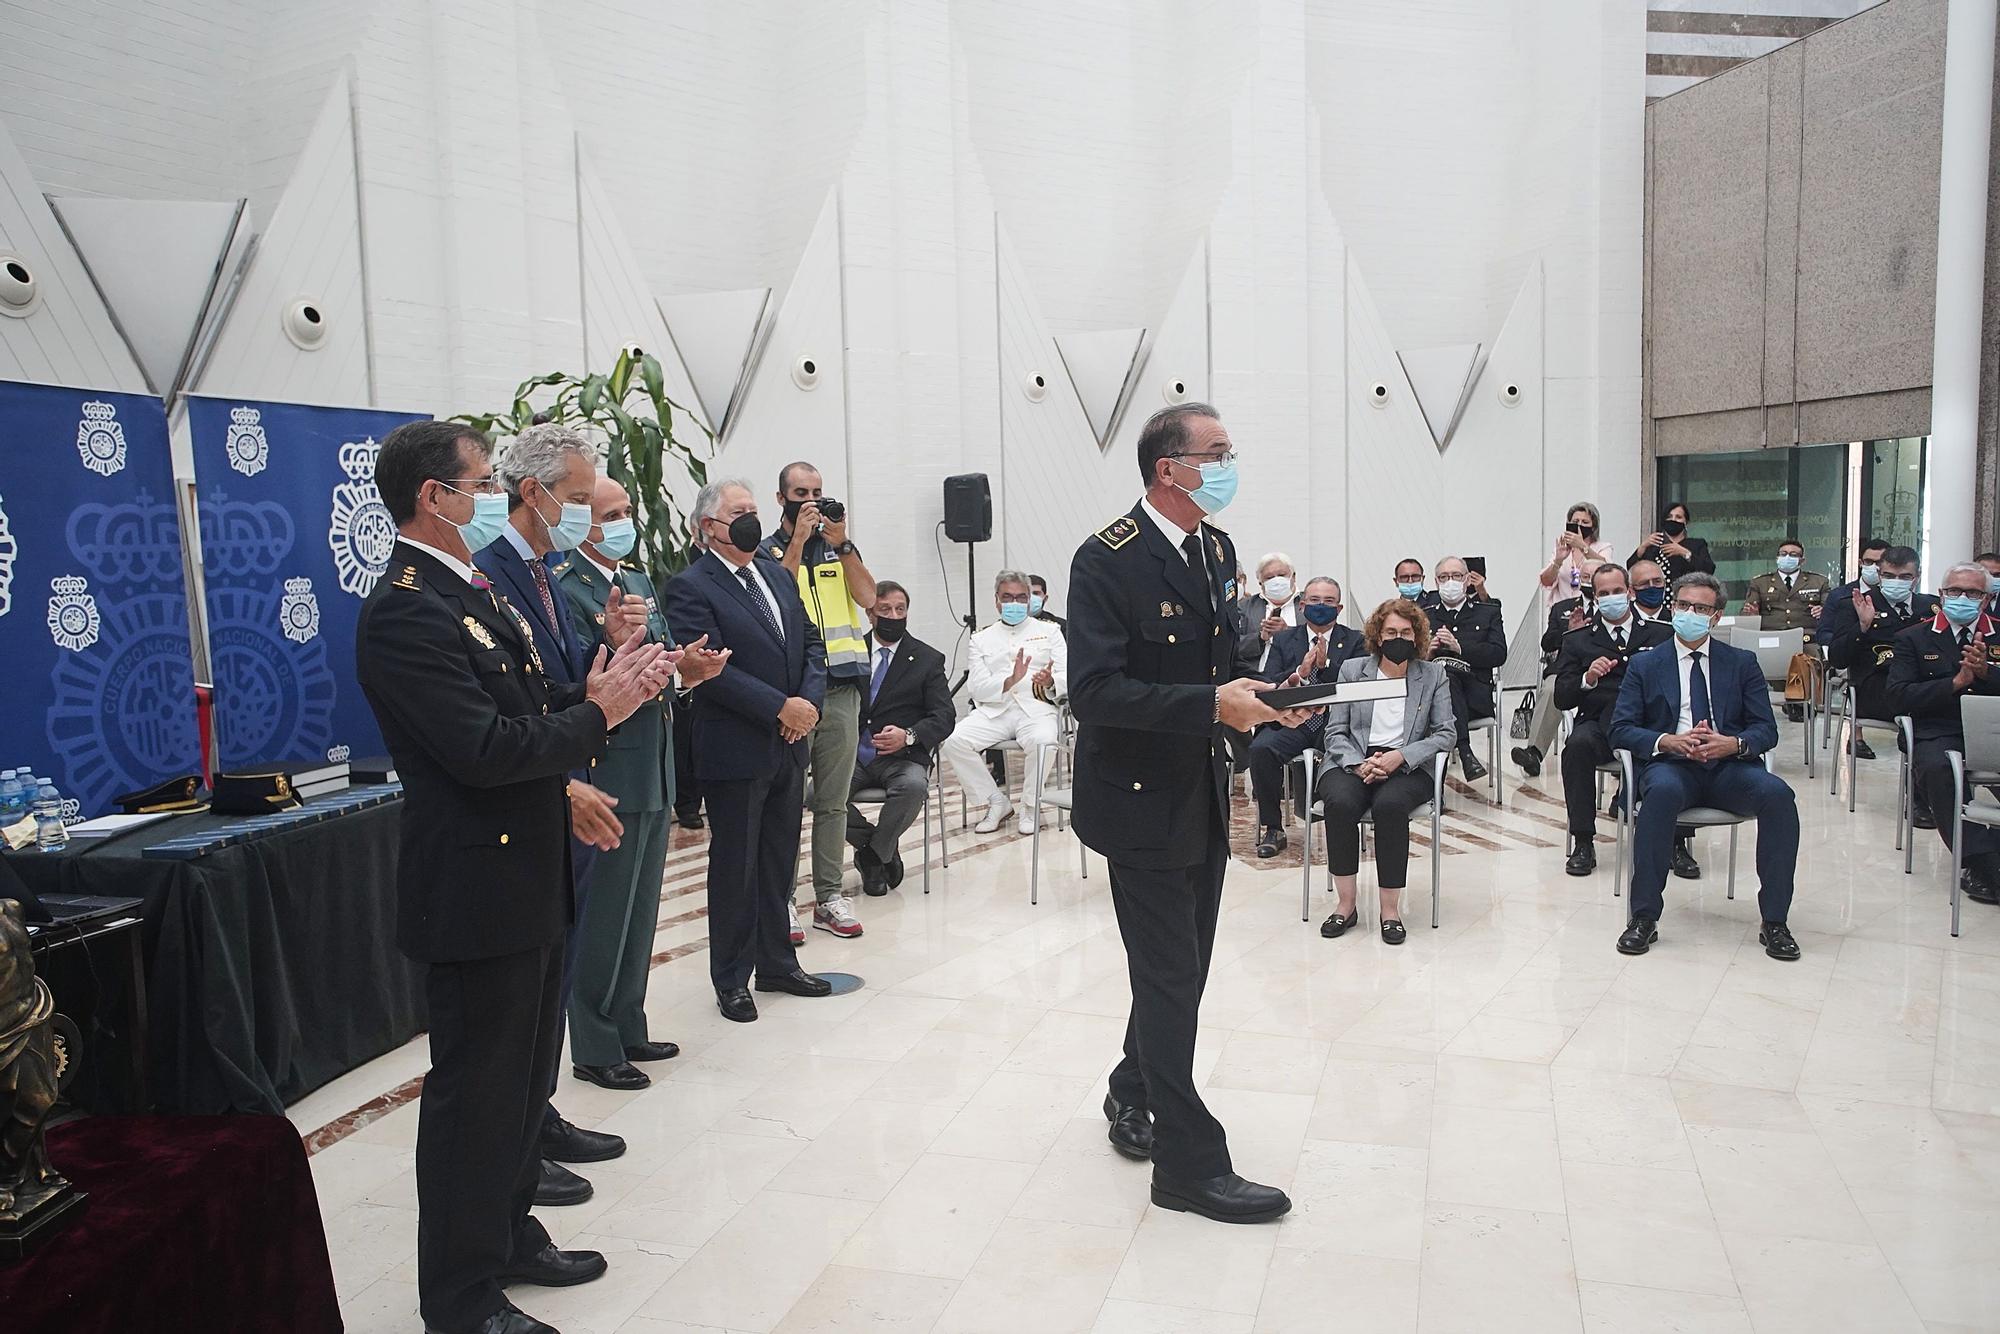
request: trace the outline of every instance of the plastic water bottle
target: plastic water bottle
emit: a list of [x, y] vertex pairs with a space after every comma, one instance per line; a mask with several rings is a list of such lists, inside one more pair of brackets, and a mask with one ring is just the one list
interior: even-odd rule
[[0, 772], [0, 825], [13, 825], [27, 813], [28, 799], [16, 770], [10, 769]]
[[54, 783], [43, 781], [38, 788], [34, 804], [34, 813], [36, 824], [36, 842], [38, 850], [44, 852], [59, 851], [66, 847], [69, 839], [61, 817], [61, 801]]

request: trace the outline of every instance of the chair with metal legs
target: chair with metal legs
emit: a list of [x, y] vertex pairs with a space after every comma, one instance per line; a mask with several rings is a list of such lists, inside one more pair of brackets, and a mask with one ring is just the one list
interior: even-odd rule
[[[1856, 690], [1850, 683], [1842, 691], [1838, 712], [1840, 721], [1846, 724], [1841, 762], [1832, 766], [1828, 795], [1837, 795], [1843, 769], [1847, 780], [1850, 814], [1856, 809], [1857, 792], [1855, 778], [1857, 760], [1856, 744], [1869, 728], [1901, 734], [1899, 724], [1895, 721], [1862, 717], [1857, 714]], [[1909, 772], [1910, 754], [1905, 750], [1901, 757], [1900, 789], [1907, 792], [1911, 782]]]
[[[1622, 891], [1626, 846], [1638, 811], [1637, 767], [1631, 750], [1618, 749], [1616, 756], [1624, 787], [1624, 800], [1617, 826], [1616, 877], [1614, 892]], [[1739, 827], [1755, 817], [1711, 807], [1689, 807], [1682, 811], [1676, 821], [1678, 825], [1696, 827], [1728, 827], [1730, 831], [1728, 861], [1727, 899], [1734, 900]], [[1772, 769], [1772, 756], [1768, 751], [1760, 758], [1768, 772]]]
[[[1950, 893], [1950, 933], [1955, 939], [1960, 933], [1961, 889], [1960, 878], [1964, 870], [1964, 833], [1967, 820], [1990, 827], [2000, 827], [2000, 802], [1993, 797], [1991, 787], [2000, 783], [2000, 697], [1965, 695], [1960, 699], [1963, 748], [1947, 752], [1956, 792], [1961, 795], [1952, 813], [1953, 851]], [[1967, 784], [1976, 786], [1970, 798], [1966, 797]], [[1941, 811], [1932, 813], [1942, 819]]]
[[[925, 797], [923, 807], [923, 893], [929, 895], [931, 880], [932, 807], [934, 800], [937, 808], [937, 833], [939, 852], [940, 881], [948, 867], [948, 841], [942, 783], [942, 766], [934, 750], [927, 770]], [[888, 792], [882, 788], [865, 788], [851, 791], [848, 798], [851, 804], [880, 806], [888, 800]]]
[[1485, 731], [1488, 739], [1488, 777], [1492, 790], [1495, 805], [1504, 805], [1504, 771], [1501, 760], [1504, 730], [1499, 717], [1471, 718], [1467, 723], [1468, 741], [1475, 734]]
[[[1043, 807], [1057, 810], [1058, 828], [1063, 828], [1066, 816], [1073, 806], [1074, 774], [1069, 751], [1060, 743], [1045, 743], [1040, 747], [1039, 760], [1052, 778], [1056, 764], [1061, 764], [1063, 776], [1069, 780], [1070, 786], [1055, 787], [1046, 782], [1042, 784], [1036, 810], [1036, 819], [1031, 841], [1031, 905], [1039, 905], [1039, 849], [1042, 827], [1040, 816]], [[1088, 871], [1087, 850], [1078, 838], [1080, 875], [1087, 879]], [[1024, 801], [1029, 799], [1024, 788]]]
[[[1294, 811], [1303, 821], [1302, 897], [1301, 921], [1309, 921], [1311, 914], [1310, 889], [1313, 860], [1314, 826], [1325, 821], [1324, 810], [1316, 795], [1316, 778], [1322, 764], [1320, 751], [1310, 748], [1289, 763], [1300, 773], [1301, 781], [1294, 798]], [[1442, 814], [1444, 807], [1444, 776], [1450, 753], [1442, 751], [1432, 762], [1433, 790], [1431, 800], [1411, 812], [1413, 818], [1428, 809], [1430, 817], [1430, 849], [1432, 928], [1440, 926], [1440, 882], [1442, 843]], [[1329, 857], [1327, 873], [1327, 890], [1333, 889], [1333, 876]], [[1372, 816], [1364, 813], [1360, 821], [1363, 826], [1373, 826]]]

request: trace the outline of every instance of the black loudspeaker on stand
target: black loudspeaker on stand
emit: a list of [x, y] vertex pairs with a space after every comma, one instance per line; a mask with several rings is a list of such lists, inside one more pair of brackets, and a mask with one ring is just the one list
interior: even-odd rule
[[975, 544], [992, 539], [992, 508], [989, 480], [982, 472], [945, 477], [943, 484], [944, 529], [947, 539], [967, 545], [968, 595], [968, 611], [962, 619], [968, 633], [978, 630]]

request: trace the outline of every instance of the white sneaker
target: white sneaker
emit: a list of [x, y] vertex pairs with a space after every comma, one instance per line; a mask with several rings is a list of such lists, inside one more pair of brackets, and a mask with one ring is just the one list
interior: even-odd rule
[[853, 913], [850, 900], [844, 896], [837, 896], [815, 906], [813, 924], [816, 929], [824, 930], [843, 938], [859, 937], [863, 932], [862, 925]]
[[795, 947], [802, 945], [805, 940], [805, 933], [799, 921], [797, 903], [794, 901], [788, 905], [789, 912], [788, 931], [789, 943]]
[[975, 827], [975, 832], [983, 834], [996, 831], [1012, 809], [1011, 800], [1004, 794], [1000, 794], [990, 801], [983, 816]]
[[1031, 835], [1035, 832], [1038, 822], [1038, 815], [1036, 811], [1031, 809], [1024, 809], [1019, 819], [1017, 827], [1020, 834], [1024, 835]]

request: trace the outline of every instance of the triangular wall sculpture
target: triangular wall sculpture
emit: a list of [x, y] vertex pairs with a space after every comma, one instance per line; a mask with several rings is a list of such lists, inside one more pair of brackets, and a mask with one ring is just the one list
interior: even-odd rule
[[248, 225], [246, 201], [192, 201], [52, 196], [49, 201], [155, 393], [170, 400], [178, 393], [204, 327], [231, 272], [228, 262], [239, 232]]
[[1410, 350], [1398, 350], [1397, 355], [1433, 439], [1441, 451], [1449, 442], [1479, 374], [1483, 344], [1474, 343]]
[[1147, 330], [1143, 328], [1135, 330], [1094, 331], [1055, 335], [1054, 343], [1079, 397], [1100, 447], [1107, 446], [1131, 391], [1142, 362]]
[[[348, 81], [343, 74], [329, 91], [267, 227], [259, 234], [233, 295], [218, 302], [220, 324], [209, 347], [199, 347], [188, 385], [199, 393], [302, 403], [371, 404], [376, 402], [370, 359], [359, 188]], [[319, 317], [316, 324], [307, 319], [307, 306]]]
[[0, 379], [89, 386], [143, 394], [147, 389], [145, 377], [13, 141], [0, 122], [0, 256], [14, 262], [33, 284], [32, 300], [15, 312], [0, 313]]
[[659, 309], [680, 351], [706, 415], [720, 433], [727, 431], [733, 408], [739, 404], [753, 365], [759, 336], [767, 330], [772, 293], [769, 287], [719, 292], [692, 293], [660, 298]]

